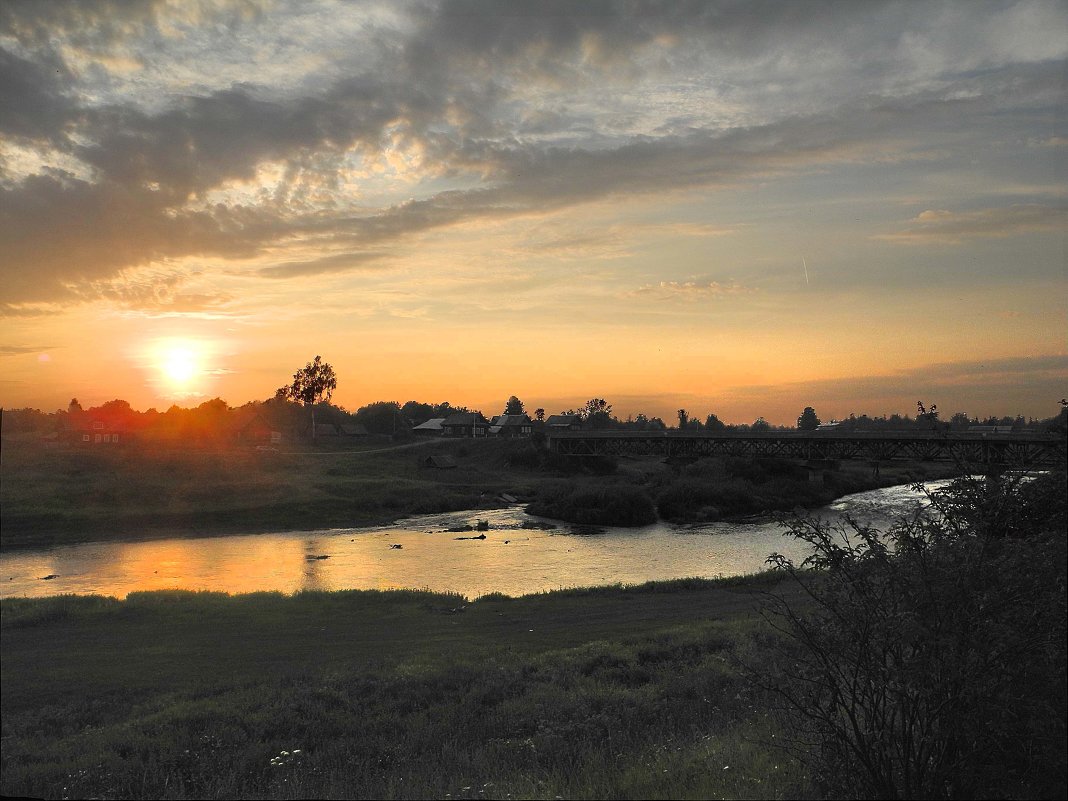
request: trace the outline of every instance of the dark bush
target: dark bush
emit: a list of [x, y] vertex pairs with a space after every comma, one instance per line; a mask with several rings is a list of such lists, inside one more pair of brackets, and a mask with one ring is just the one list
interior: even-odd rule
[[510, 452], [505, 457], [507, 465], [512, 468], [537, 469], [542, 467], [544, 452], [530, 445], [526, 445]]
[[724, 463], [724, 470], [728, 476], [757, 484], [763, 483], [768, 480], [769, 475], [761, 464], [751, 458], [727, 458]]
[[573, 523], [591, 525], [634, 526], [647, 525], [657, 521], [656, 510], [650, 498], [639, 488], [631, 486], [618, 486], [578, 487], [566, 484], [561, 484], [546, 490], [542, 496], [526, 508], [529, 514], [564, 520]]
[[1064, 474], [1029, 482], [1018, 478], [960, 479], [946, 490], [932, 494], [933, 513], [924, 519], [899, 521], [885, 536], [855, 524], [834, 527], [817, 520], [797, 519], [788, 532], [813, 546], [814, 552], [798, 569], [781, 555], [771, 560], [804, 586], [809, 603], [800, 607], [795, 596], [773, 596], [768, 618], [785, 637], [781, 668], [769, 673], [766, 661], [753, 671], [754, 680], [783, 700], [793, 734], [792, 745], [828, 796], [892, 798], [1063, 797], [1066, 784], [1066, 548]]

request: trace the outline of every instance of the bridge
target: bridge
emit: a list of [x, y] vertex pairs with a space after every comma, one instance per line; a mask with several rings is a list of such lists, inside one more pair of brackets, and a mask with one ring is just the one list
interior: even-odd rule
[[1025, 467], [1051, 467], [1065, 464], [1068, 442], [1065, 435], [1023, 431], [1006, 433], [869, 432], [835, 433], [796, 432], [696, 433], [672, 431], [569, 431], [549, 432], [548, 447], [561, 455], [578, 456], [611, 455], [658, 455], [673, 459], [686, 460], [704, 457], [768, 457], [828, 463], [846, 460], [863, 460], [875, 464], [898, 461], [952, 462], [962, 464]]

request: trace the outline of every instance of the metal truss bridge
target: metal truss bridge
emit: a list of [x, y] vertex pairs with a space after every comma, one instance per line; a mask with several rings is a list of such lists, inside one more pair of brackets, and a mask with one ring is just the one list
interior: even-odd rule
[[864, 460], [875, 464], [898, 461], [954, 462], [962, 464], [1025, 467], [1051, 467], [1065, 464], [1068, 441], [1064, 435], [1027, 432], [1001, 434], [912, 432], [825, 433], [791, 432], [701, 434], [672, 431], [569, 431], [549, 433], [548, 444], [550, 449], [563, 455], [580, 456], [605, 455], [656, 455], [679, 459], [719, 456], [746, 457], [771, 457], [812, 462], [833, 462], [845, 460]]

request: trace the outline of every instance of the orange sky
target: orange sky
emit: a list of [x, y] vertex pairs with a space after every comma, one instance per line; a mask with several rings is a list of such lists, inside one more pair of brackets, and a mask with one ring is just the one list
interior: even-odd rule
[[431, 4], [139, 5], [119, 21], [106, 3], [5, 5], [0, 15], [0, 280], [0, 404], [55, 409], [76, 396], [86, 406], [121, 396], [141, 409], [222, 397], [232, 405], [268, 397], [316, 353], [334, 365], [339, 381], [335, 401], [352, 410], [374, 400], [453, 402], [497, 414], [510, 394], [551, 413], [603, 396], [619, 415], [717, 414], [726, 421], [792, 423], [807, 404], [827, 419], [851, 413], [914, 413], [917, 399], [951, 413], [1052, 416], [1068, 389], [1065, 79], [1068, 10], [1051, 3], [972, 3], [731, 6], [712, 3], [632, 17], [626, 6]]

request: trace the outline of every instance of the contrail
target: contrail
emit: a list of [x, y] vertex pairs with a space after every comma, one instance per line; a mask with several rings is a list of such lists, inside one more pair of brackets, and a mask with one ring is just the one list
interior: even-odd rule
[[807, 262], [803, 256], [803, 261], [804, 273], [806, 280], [806, 286], [810, 286], [809, 276], [807, 268]]

